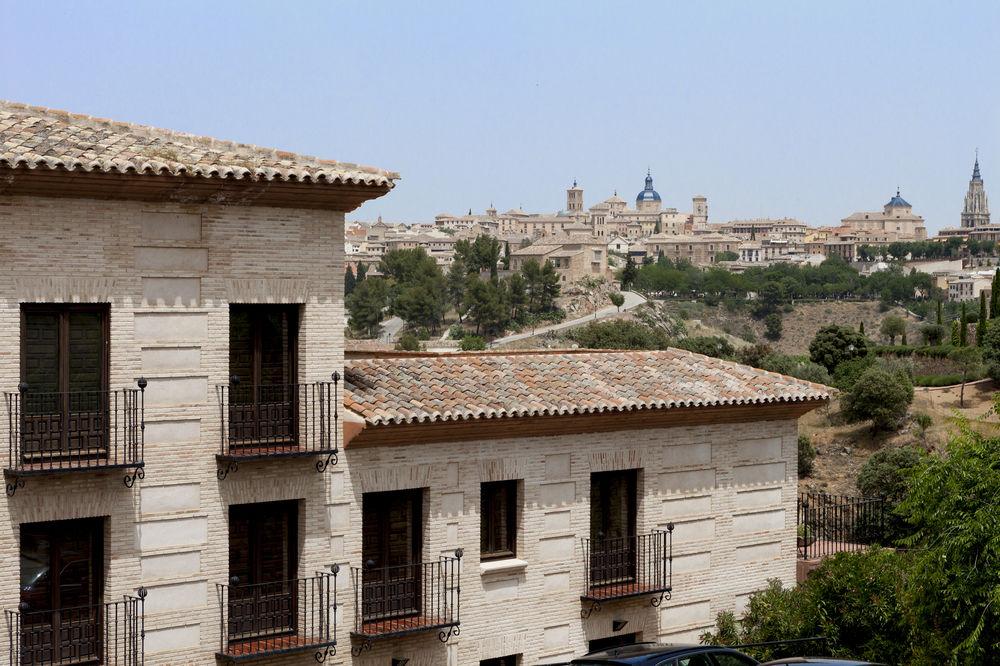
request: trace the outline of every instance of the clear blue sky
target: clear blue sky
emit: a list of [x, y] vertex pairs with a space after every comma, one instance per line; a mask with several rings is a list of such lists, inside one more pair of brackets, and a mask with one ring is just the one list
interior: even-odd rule
[[430, 220], [435, 213], [515, 207], [548, 212], [563, 207], [565, 188], [577, 178], [588, 206], [613, 193], [634, 198], [649, 166], [665, 205], [688, 209], [692, 194], [706, 194], [713, 221], [756, 216], [794, 216], [813, 224], [831, 224], [855, 210], [878, 209], [898, 186], [932, 229], [956, 225], [977, 145], [988, 192], [1000, 210], [1000, 2], [614, 2], [251, 2], [0, 2], [0, 97], [399, 170], [403, 178], [390, 196], [367, 204], [352, 217], [412, 221]]

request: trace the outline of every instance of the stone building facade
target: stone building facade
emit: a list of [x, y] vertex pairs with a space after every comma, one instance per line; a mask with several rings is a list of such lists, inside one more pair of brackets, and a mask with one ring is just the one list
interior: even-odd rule
[[8, 396], [0, 433], [9, 443], [0, 550], [11, 566], [0, 579], [0, 604], [8, 613], [8, 645], [13, 662], [95, 658], [105, 664], [304, 663], [521, 666], [565, 660], [604, 640], [690, 639], [722, 610], [736, 610], [768, 579], [795, 580], [796, 419], [828, 399], [825, 387], [675, 350], [657, 352], [419, 355], [344, 360], [344, 212], [391, 190], [396, 173], [3, 102], [0, 110], [0, 313], [0, 385]]

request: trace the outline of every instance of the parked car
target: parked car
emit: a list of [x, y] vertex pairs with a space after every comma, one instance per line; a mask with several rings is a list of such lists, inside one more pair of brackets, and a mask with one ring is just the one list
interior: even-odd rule
[[854, 661], [850, 659], [834, 659], [831, 657], [788, 657], [784, 659], [777, 659], [763, 663], [761, 666], [781, 666], [781, 664], [811, 664], [814, 666], [885, 666], [885, 664], [881, 664], [871, 661]]
[[758, 661], [734, 649], [723, 647], [699, 645], [668, 645], [652, 643], [638, 643], [592, 653], [569, 662], [573, 666], [605, 666], [609, 665], [630, 666], [758, 666]]

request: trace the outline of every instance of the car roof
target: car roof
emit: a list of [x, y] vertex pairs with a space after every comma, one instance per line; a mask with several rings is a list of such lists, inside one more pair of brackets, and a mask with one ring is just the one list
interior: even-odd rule
[[767, 662], [761, 666], [772, 666], [802, 664], [811, 664], [815, 666], [881, 666], [874, 662], [851, 660], [846, 660], [824, 657], [791, 657]]
[[675, 657], [693, 653], [708, 651], [723, 651], [730, 652], [735, 650], [720, 646], [684, 644], [662, 644], [647, 642], [617, 647], [592, 653], [572, 661], [571, 664], [579, 664], [600, 663], [626, 665], [643, 663], [646, 657]]

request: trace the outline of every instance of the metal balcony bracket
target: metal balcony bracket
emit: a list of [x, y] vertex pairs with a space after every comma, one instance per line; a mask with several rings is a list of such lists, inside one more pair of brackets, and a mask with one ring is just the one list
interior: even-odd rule
[[323, 649], [319, 650], [314, 654], [314, 659], [319, 663], [324, 662], [328, 656], [332, 656], [336, 654], [336, 646], [327, 646]]
[[6, 495], [9, 497], [13, 497], [17, 489], [25, 487], [25, 479], [22, 477], [5, 473], [6, 487]]
[[217, 477], [219, 481], [225, 480], [231, 472], [235, 472], [238, 471], [239, 467], [238, 461], [234, 460], [230, 460], [224, 465], [220, 465], [217, 470]]
[[352, 655], [356, 657], [366, 650], [372, 650], [374, 641], [369, 638], [365, 638], [359, 642], [359, 644], [353, 646], [351, 651]]
[[453, 625], [448, 627], [447, 631], [443, 630], [439, 631], [438, 637], [441, 642], [445, 643], [453, 636], [460, 636], [460, 629], [459, 625]]
[[664, 600], [669, 601], [672, 597], [672, 588], [668, 588], [661, 592], [659, 596], [652, 598], [650, 602], [652, 607], [659, 607]]
[[597, 600], [591, 600], [589, 606], [585, 608], [581, 609], [581, 619], [588, 619], [592, 614], [596, 612], [600, 612], [601, 608], [601, 603]]
[[331, 450], [325, 459], [321, 459], [316, 462], [316, 468], [319, 473], [325, 472], [328, 467], [332, 465], [336, 466], [339, 461], [338, 452], [337, 450]]
[[134, 485], [137, 479], [141, 480], [145, 478], [144, 465], [138, 465], [131, 474], [125, 474], [123, 481], [126, 488], [132, 488]]

